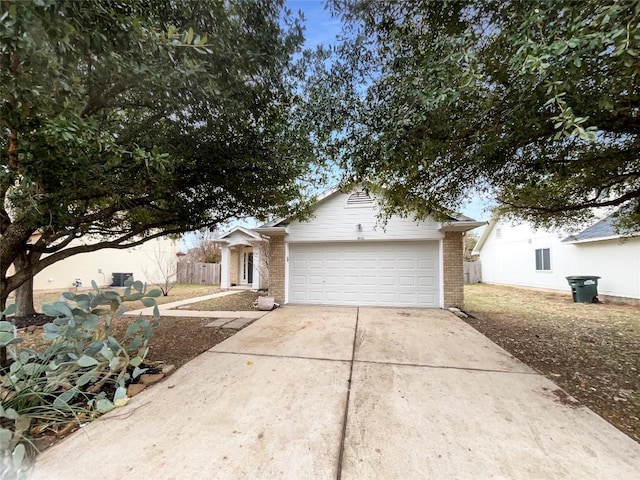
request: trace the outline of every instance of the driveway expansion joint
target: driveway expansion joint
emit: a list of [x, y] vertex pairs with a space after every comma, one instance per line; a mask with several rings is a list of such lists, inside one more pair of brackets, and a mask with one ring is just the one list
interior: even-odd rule
[[469, 367], [464, 367], [443, 365], [421, 364], [394, 362], [367, 360], [361, 360], [355, 359], [354, 363], [368, 364], [413, 367], [435, 369], [446, 369], [468, 371], [474, 372], [499, 373], [525, 375], [534, 375], [532, 376], [541, 375], [537, 372], [532, 370], [530, 371], [514, 371], [494, 369], [488, 369]]
[[349, 362], [349, 359], [342, 359], [319, 357], [311, 357], [292, 355], [281, 355], [261, 353], [251, 352], [246, 351], [244, 352], [229, 351], [217, 350], [210, 349], [203, 353], [223, 354], [251, 356], [274, 358], [296, 359], [303, 360], [313, 360], [335, 362], [339, 362], [344, 363]]
[[347, 428], [348, 421], [349, 407], [352, 383], [354, 362], [357, 345], [358, 326], [359, 318], [359, 307], [356, 308], [356, 320], [355, 324], [350, 365], [347, 391], [344, 412], [338, 459], [337, 466], [336, 480], [342, 480], [342, 471], [344, 458], [344, 451]]

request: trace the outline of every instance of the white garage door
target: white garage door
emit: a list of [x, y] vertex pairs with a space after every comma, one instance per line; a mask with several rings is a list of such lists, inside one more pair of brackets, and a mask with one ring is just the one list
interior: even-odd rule
[[296, 244], [289, 244], [289, 302], [305, 304], [402, 306], [439, 307], [438, 278], [439, 250], [437, 241], [417, 242], [391, 242]]

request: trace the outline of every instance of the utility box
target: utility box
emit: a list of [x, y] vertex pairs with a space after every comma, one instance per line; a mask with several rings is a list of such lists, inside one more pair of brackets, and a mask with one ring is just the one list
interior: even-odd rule
[[122, 287], [126, 286], [124, 284], [127, 279], [133, 276], [133, 273], [123, 273], [120, 272], [116, 273], [112, 273], [112, 281], [111, 286], [116, 287]]
[[598, 302], [597, 295], [598, 295], [597, 288], [599, 276], [567, 276], [566, 278], [571, 288], [573, 300], [574, 303], [594, 303]]

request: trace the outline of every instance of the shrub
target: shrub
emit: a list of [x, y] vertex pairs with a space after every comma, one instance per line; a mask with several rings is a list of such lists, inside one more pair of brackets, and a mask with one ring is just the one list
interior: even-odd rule
[[[30, 439], [33, 435], [57, 425], [73, 422], [80, 424], [127, 403], [126, 385], [145, 371], [142, 365], [148, 351], [148, 344], [158, 320], [150, 322], [140, 316], [130, 324], [122, 338], [116, 339], [114, 335], [113, 320], [123, 315], [126, 310], [124, 302], [140, 300], [147, 307], [154, 307], [154, 318], [158, 318], [159, 314], [154, 297], [162, 295], [160, 290], [145, 292], [143, 283], [129, 279], [123, 293], [111, 290], [102, 290], [92, 281], [94, 291], [80, 294], [65, 292], [59, 301], [43, 306], [43, 313], [55, 320], [43, 326], [45, 340], [50, 341], [43, 351], [15, 347], [22, 341], [13, 321], [0, 321], [0, 344], [10, 356], [10, 365], [2, 370], [0, 378], [0, 417], [1, 479], [7, 475], [19, 477], [25, 473], [25, 458], [37, 452]], [[11, 306], [0, 314], [0, 318], [10, 318], [15, 308]]]

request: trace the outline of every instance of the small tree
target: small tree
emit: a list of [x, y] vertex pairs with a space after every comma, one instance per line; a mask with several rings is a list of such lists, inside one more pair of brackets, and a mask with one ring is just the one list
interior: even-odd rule
[[477, 234], [473, 232], [466, 232], [463, 238], [463, 255], [464, 261], [473, 261], [477, 260], [477, 256], [472, 254], [474, 248], [477, 243], [479, 238]]
[[269, 286], [270, 272], [269, 268], [270, 262], [270, 246], [269, 241], [263, 240], [254, 244], [254, 250], [259, 252], [259, 256], [260, 260], [258, 263], [258, 267], [261, 279], [261, 288], [263, 284], [267, 287]]
[[152, 252], [148, 252], [147, 256], [152, 262], [154, 268], [143, 267], [143, 272], [148, 282], [157, 287], [161, 290], [163, 296], [168, 296], [169, 292], [177, 284], [177, 259], [173, 252], [162, 249], [156, 246]]
[[195, 253], [198, 259], [194, 261], [198, 261], [204, 263], [220, 263], [221, 259], [221, 251], [220, 246], [213, 241], [217, 233], [214, 231], [206, 231], [200, 235], [198, 247], [197, 245]]

